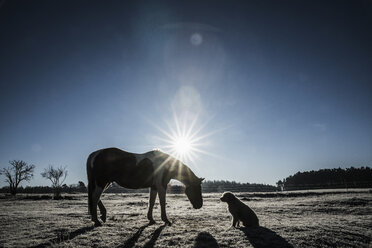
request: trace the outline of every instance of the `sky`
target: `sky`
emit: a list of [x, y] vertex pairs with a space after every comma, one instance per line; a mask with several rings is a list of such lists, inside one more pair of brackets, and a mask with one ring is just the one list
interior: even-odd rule
[[[198, 176], [208, 179], [272, 184], [296, 172], [326, 168], [372, 166], [372, 1], [362, 1], [151, 1], [2, 1], [0, 5], [0, 168], [6, 168], [12, 159], [23, 160], [36, 166], [33, 180], [22, 185], [50, 185], [40, 174], [47, 166], [66, 166], [68, 171], [67, 184], [75, 184], [79, 181], [86, 182], [86, 159], [91, 152], [105, 147], [116, 147], [130, 152], [141, 153], [157, 148], [167, 152], [172, 150], [167, 141], [178, 132], [185, 131], [194, 136], [193, 153], [182, 159]], [[4, 176], [0, 176], [0, 186], [6, 185]]]

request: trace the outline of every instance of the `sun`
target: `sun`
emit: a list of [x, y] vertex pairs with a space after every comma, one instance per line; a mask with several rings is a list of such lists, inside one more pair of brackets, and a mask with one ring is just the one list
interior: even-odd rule
[[168, 134], [168, 139], [166, 139], [167, 144], [163, 147], [165, 148], [175, 157], [184, 161], [187, 161], [192, 160], [196, 157], [197, 153], [198, 153], [202, 151], [199, 147], [201, 143], [198, 143], [200, 137], [196, 136], [189, 132], [183, 131], [179, 129], [178, 131], [172, 131], [171, 134]]
[[172, 143], [175, 153], [181, 156], [186, 156], [192, 151], [193, 145], [192, 141], [189, 137], [185, 136], [182, 136], [178, 137], [174, 137], [174, 139]]
[[206, 134], [202, 134], [206, 123], [201, 125], [197, 125], [198, 119], [198, 115], [194, 116], [194, 119], [184, 120], [188, 118], [179, 118], [175, 112], [173, 112], [173, 121], [165, 122], [168, 127], [167, 131], [151, 122], [163, 135], [164, 136], [154, 136], [157, 144], [156, 147], [168, 153], [183, 162], [188, 162], [194, 163], [200, 154], [212, 155], [208, 152], [205, 149], [208, 144], [206, 138], [213, 134], [212, 132]]

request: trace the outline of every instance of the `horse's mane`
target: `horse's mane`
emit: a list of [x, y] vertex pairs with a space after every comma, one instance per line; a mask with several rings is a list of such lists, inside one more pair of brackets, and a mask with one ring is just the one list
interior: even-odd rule
[[171, 167], [169, 168], [172, 173], [174, 173], [175, 177], [177, 177], [179, 181], [183, 182], [190, 183], [196, 182], [198, 178], [188, 166], [183, 163], [183, 162], [171, 155], [158, 149], [153, 150], [148, 153], [150, 153], [155, 157], [160, 157], [165, 160], [167, 160], [167, 159], [171, 161]]

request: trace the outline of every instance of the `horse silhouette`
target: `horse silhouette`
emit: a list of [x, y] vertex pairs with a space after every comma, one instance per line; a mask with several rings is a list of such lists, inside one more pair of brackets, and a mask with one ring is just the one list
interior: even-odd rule
[[171, 179], [175, 179], [181, 182], [186, 186], [185, 191], [188, 198], [195, 209], [201, 208], [203, 204], [201, 189], [201, 183], [203, 179], [196, 176], [189, 167], [173, 157], [163, 152], [157, 150], [141, 154], [137, 154], [124, 151], [117, 148], [106, 148], [94, 152], [90, 154], [87, 160], [88, 192], [88, 206], [90, 215], [96, 226], [100, 226], [101, 224], [97, 217], [97, 204], [99, 208], [102, 222], [106, 222], [106, 209], [100, 199], [101, 194], [112, 182], [116, 182], [120, 186], [131, 189], [150, 188], [149, 206], [147, 216], [151, 224], [155, 223], [152, 213], [157, 193], [159, 196], [161, 211], [161, 219], [167, 224], [171, 224], [166, 215], [166, 193], [167, 185]]

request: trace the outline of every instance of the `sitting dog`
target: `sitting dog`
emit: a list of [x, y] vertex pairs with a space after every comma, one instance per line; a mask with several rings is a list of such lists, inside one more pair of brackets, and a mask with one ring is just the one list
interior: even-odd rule
[[254, 211], [237, 198], [236, 198], [234, 194], [230, 192], [225, 192], [220, 199], [222, 202], [226, 202], [228, 205], [228, 209], [232, 216], [232, 227], [237, 227], [239, 226], [239, 222], [242, 221], [242, 222], [245, 227], [258, 227], [259, 225], [259, 221]]

